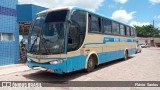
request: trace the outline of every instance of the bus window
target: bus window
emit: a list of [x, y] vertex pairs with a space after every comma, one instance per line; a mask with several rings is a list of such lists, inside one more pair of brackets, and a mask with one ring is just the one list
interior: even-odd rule
[[67, 17], [63, 17], [67, 15], [68, 10], [60, 10], [62, 11], [58, 11], [54, 12], [56, 11], [48, 13], [47, 17], [46, 18], [45, 23], [52, 22], [64, 22], [66, 18]]
[[133, 36], [134, 36], [133, 33], [133, 28], [130, 28], [130, 35]]
[[111, 20], [105, 19], [103, 19], [103, 33], [107, 34], [111, 34], [112, 32], [111, 31], [112, 27], [112, 23]]
[[121, 24], [120, 27], [120, 35], [125, 35], [125, 26]]
[[133, 27], [133, 36], [136, 36], [136, 31]]
[[131, 36], [135, 36], [135, 29], [133, 28], [131, 28]]
[[126, 36], [130, 36], [130, 29], [127, 25], [126, 30]]
[[73, 51], [79, 49], [83, 43], [85, 37], [86, 29], [86, 13], [81, 11], [76, 11], [72, 14], [71, 19], [71, 25], [69, 29], [68, 45], [67, 51], [68, 50], [69, 51]]
[[89, 21], [90, 25], [89, 23], [90, 27], [89, 25], [90, 29], [89, 31], [92, 32], [101, 32], [101, 21], [99, 20], [102, 20], [98, 17], [93, 15], [91, 16], [89, 16], [90, 21], [89, 19], [90, 23]]
[[112, 24], [112, 33], [116, 35], [120, 34], [119, 33], [119, 24], [113, 21]]

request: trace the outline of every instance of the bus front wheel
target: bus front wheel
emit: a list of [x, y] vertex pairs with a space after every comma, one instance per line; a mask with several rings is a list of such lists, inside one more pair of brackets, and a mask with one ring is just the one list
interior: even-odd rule
[[87, 69], [86, 67], [85, 71], [89, 72], [93, 71], [95, 67], [95, 63], [94, 58], [92, 55], [88, 60], [87, 65]]

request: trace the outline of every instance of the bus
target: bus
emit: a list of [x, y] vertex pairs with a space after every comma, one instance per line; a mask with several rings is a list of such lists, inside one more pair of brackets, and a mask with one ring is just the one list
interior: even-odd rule
[[59, 74], [68, 73], [79, 70], [84, 70], [90, 72], [94, 70], [96, 66], [100, 65], [100, 64], [123, 58], [126, 61], [130, 55], [135, 54], [136, 50], [136, 41], [135, 37], [136, 33], [134, 28], [130, 26], [117, 21], [106, 17], [97, 13], [79, 7], [73, 6], [69, 6], [65, 7], [50, 9], [38, 13], [35, 18], [34, 23], [29, 33], [28, 38], [27, 62], [27, 64], [30, 68], [34, 69], [34, 67], [38, 67], [45, 68], [46, 71]]

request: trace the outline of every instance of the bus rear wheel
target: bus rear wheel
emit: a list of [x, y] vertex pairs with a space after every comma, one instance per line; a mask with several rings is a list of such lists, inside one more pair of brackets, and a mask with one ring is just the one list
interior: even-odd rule
[[86, 67], [85, 71], [90, 72], [94, 70], [95, 66], [95, 61], [93, 56], [91, 56], [88, 61], [87, 64], [87, 69]]

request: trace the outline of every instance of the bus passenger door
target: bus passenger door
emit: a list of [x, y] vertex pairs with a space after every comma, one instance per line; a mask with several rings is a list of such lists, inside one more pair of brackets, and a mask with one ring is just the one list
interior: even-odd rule
[[71, 24], [68, 31], [69, 31], [68, 34], [68, 40], [67, 51], [67, 55], [68, 63], [67, 61], [68, 70], [71, 71], [79, 70], [84, 68], [84, 65], [82, 64], [83, 62], [81, 61], [83, 57], [82, 58], [80, 54], [79, 51], [80, 53], [80, 48], [82, 45], [84, 41], [86, 32], [86, 12], [77, 10], [78, 11], [74, 11], [71, 16]]

